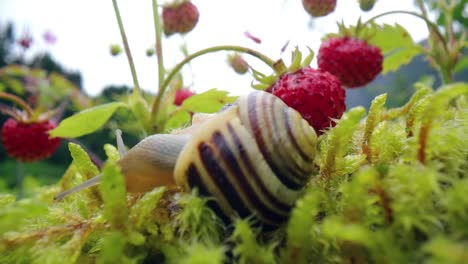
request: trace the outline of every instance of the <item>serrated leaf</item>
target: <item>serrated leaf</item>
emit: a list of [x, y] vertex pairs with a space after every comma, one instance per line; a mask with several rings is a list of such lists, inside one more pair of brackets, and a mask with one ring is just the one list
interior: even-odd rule
[[226, 104], [234, 102], [236, 98], [234, 97], [228, 96], [228, 92], [215, 89], [211, 89], [203, 93], [194, 95], [185, 100], [182, 104], [181, 108], [189, 112], [213, 113], [218, 111]]
[[407, 64], [416, 56], [422, 53], [421, 49], [417, 46], [412, 46], [414, 47], [403, 48], [396, 51], [386, 56], [385, 56], [383, 64], [382, 74], [386, 74], [386, 73], [398, 70], [402, 65]]
[[77, 168], [80, 173], [81, 174], [86, 178], [84, 179], [89, 179], [99, 174], [99, 170], [91, 160], [88, 155], [86, 151], [79, 145], [74, 143], [69, 143], [68, 145], [74, 164]]
[[385, 23], [382, 27], [377, 27], [373, 35], [367, 42], [372, 45], [378, 46], [383, 54], [386, 54], [396, 49], [405, 48], [410, 48], [415, 46], [414, 42], [410, 35], [405, 28], [397, 24], [393, 26], [386, 24]]
[[126, 103], [118, 102], [115, 102], [106, 104], [87, 109], [76, 114], [63, 120], [57, 127], [49, 132], [50, 135], [54, 137], [71, 138], [79, 137], [85, 135], [89, 134], [97, 130], [103, 126], [109, 119], [116, 110], [120, 107], [127, 107]]
[[113, 228], [124, 230], [126, 226], [128, 217], [128, 212], [126, 194], [126, 189], [124, 179], [119, 166], [115, 162], [107, 160], [104, 165], [102, 171], [102, 175], [101, 184], [99, 185], [102, 195], [104, 203], [104, 218], [108, 220]]
[[152, 190], [152, 191], [147, 193], [132, 206], [130, 210], [129, 221], [133, 226], [133, 229], [138, 230], [142, 227], [146, 219], [148, 219], [148, 215], [152, 213], [154, 208], [156, 207], [160, 199], [164, 193], [166, 189], [165, 187], [160, 187]]
[[396, 71], [400, 66], [409, 63], [414, 57], [422, 52], [421, 46], [415, 44], [411, 36], [406, 29], [398, 24], [392, 25], [385, 24], [382, 26], [375, 26], [372, 36], [368, 41], [369, 44], [377, 46], [380, 48], [382, 53], [385, 57], [383, 65], [382, 75], [392, 71]]

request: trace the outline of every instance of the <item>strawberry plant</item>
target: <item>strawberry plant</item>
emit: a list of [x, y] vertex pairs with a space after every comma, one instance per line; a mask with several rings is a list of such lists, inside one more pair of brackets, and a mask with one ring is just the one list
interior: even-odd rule
[[[62, 121], [49, 133], [52, 137], [75, 138], [95, 133], [105, 125], [118, 109], [134, 115], [141, 137], [151, 135], [127, 152], [120, 136], [115, 144], [103, 145], [107, 158], [101, 169], [97, 167], [83, 148], [73, 142], [68, 145], [73, 161], [57, 184], [44, 187], [32, 197], [18, 201], [10, 194], [0, 194], [0, 262], [7, 263], [352, 263], [468, 263], [468, 212], [468, 83], [455, 80], [455, 71], [466, 70], [466, 59], [463, 55], [467, 46], [464, 30], [455, 34], [453, 15], [466, 1], [429, 0], [430, 7], [439, 10], [445, 19], [440, 26], [429, 18], [427, 7], [422, 0], [415, 1], [421, 12], [389, 11], [349, 26], [339, 25], [338, 31], [323, 37], [323, 48], [318, 53], [318, 70], [311, 65], [314, 57], [313, 50], [305, 57], [296, 47], [288, 65], [282, 58], [272, 59], [255, 49], [232, 45], [215, 46], [192, 52], [184, 50], [185, 58], [167, 69], [164, 59], [164, 11], [167, 6], [152, 0], [155, 38], [153, 51], [158, 63], [158, 90], [152, 93], [141, 90], [117, 1], [112, 1], [133, 81], [133, 89], [129, 95], [114, 101], [85, 109]], [[264, 102], [254, 96], [237, 100], [226, 91], [214, 89], [190, 95], [190, 86], [184, 85], [181, 69], [193, 60], [214, 52], [234, 53], [246, 60], [252, 78], [252, 90], [266, 90]], [[442, 84], [438, 87], [422, 78], [414, 84], [412, 97], [399, 107], [387, 108], [388, 93], [374, 97], [368, 110], [361, 106], [345, 109], [344, 99], [351, 86], [354, 91], [381, 75], [397, 70], [421, 54], [438, 73]], [[425, 22], [430, 33], [426, 44], [416, 44], [402, 25], [379, 24], [379, 17], [396, 14], [415, 16]], [[245, 218], [223, 214], [232, 206], [234, 212], [249, 212], [248, 203], [238, 204], [239, 200], [261, 205], [258, 211], [286, 221], [283, 225], [266, 228], [254, 216]], [[272, 175], [255, 175], [243, 182], [224, 177], [225, 171], [243, 174], [265, 167], [267, 157], [278, 163], [269, 167]], [[198, 183], [191, 191], [172, 177], [177, 169], [170, 160], [181, 158], [177, 162], [188, 161], [187, 184]], [[292, 201], [280, 200], [267, 191], [273, 187], [278, 195], [302, 190], [288, 212], [286, 204]], [[303, 176], [299, 184], [288, 178], [271, 178], [282, 170]], [[250, 66], [255, 58], [270, 67], [272, 72], [264, 73]], [[225, 187], [217, 192], [227, 196], [220, 201], [208, 195], [217, 185]], [[355, 1], [365, 12], [379, 1]], [[196, 149], [179, 156], [181, 149], [190, 139]], [[297, 130], [307, 130], [305, 137], [291, 136]], [[303, 168], [311, 169], [311, 175], [301, 175]], [[280, 166], [291, 160], [299, 161], [290, 166]], [[269, 146], [277, 141], [287, 147]], [[175, 30], [169, 34], [191, 34]], [[260, 201], [251, 198], [261, 192]], [[334, 69], [331, 61], [341, 61]], [[207, 177], [203, 169], [215, 175]], [[239, 185], [246, 191], [234, 191]], [[207, 155], [197, 159], [199, 152]], [[228, 61], [225, 67], [235, 67]]]

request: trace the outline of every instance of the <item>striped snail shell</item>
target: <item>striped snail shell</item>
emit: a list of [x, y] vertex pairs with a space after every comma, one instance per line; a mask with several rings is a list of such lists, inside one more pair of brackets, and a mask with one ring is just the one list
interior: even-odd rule
[[[301, 195], [304, 187], [316, 170], [314, 159], [316, 153], [317, 137], [315, 131], [300, 114], [288, 106], [280, 99], [269, 93], [258, 91], [241, 97], [236, 102], [219, 113], [212, 115], [194, 115], [191, 127], [169, 134], [158, 134], [147, 137], [127, 152], [119, 162], [125, 177], [127, 192], [147, 192], [158, 186], [178, 185], [187, 191], [194, 188], [198, 189], [201, 195], [213, 197], [208, 204], [225, 220], [233, 216], [246, 217], [252, 216], [265, 226], [275, 227], [285, 222], [295, 202]], [[57, 195], [54, 199], [60, 199], [72, 193], [99, 183], [100, 175]]]
[[293, 109], [289, 107], [274, 95], [259, 91], [239, 98], [235, 104], [206, 122], [184, 147], [177, 160], [174, 173], [176, 184], [186, 189], [198, 188], [200, 194], [216, 198], [210, 205], [221, 216], [234, 216], [246, 217], [253, 215], [262, 223], [268, 226], [277, 226], [286, 221], [295, 202], [300, 196], [304, 187], [315, 170], [314, 159], [316, 152], [317, 137], [313, 128]]

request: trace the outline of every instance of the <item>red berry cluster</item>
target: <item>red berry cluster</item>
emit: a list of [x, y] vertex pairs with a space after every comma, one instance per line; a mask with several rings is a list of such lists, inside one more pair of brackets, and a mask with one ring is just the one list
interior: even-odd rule
[[50, 130], [56, 127], [55, 123], [49, 120], [35, 123], [24, 123], [10, 117], [3, 125], [1, 132], [1, 140], [7, 154], [17, 160], [25, 162], [31, 162], [41, 160], [47, 158], [52, 155], [59, 146], [61, 139], [59, 138], [50, 138], [48, 132]]
[[302, 3], [304, 8], [311, 16], [316, 17], [320, 17], [325, 16], [333, 12], [336, 6], [337, 1], [335, 0], [302, 0]]
[[183, 102], [188, 98], [196, 94], [192, 91], [188, 89], [179, 89], [181, 90], [177, 90], [175, 96], [174, 100], [174, 104], [178, 106], [182, 105]]
[[383, 57], [381, 51], [378, 47], [370, 45], [363, 40], [349, 37], [339, 37], [328, 39], [321, 44], [318, 54], [318, 64], [319, 68], [329, 72], [337, 77], [345, 87], [351, 88], [363, 86], [372, 81], [382, 70]]
[[195, 26], [198, 22], [199, 18], [199, 12], [196, 6], [190, 1], [183, 1], [185, 2], [168, 5], [163, 7], [162, 14], [163, 29], [164, 33], [168, 36], [177, 33], [187, 33], [191, 31]]

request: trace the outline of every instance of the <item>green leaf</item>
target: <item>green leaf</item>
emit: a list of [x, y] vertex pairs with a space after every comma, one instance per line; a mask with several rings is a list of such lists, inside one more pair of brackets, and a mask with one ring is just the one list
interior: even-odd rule
[[49, 132], [50, 135], [54, 137], [71, 138], [79, 137], [84, 135], [89, 134], [97, 130], [102, 127], [119, 107], [127, 107], [126, 103], [118, 102], [115, 102], [106, 104], [87, 109], [76, 114], [63, 120], [57, 127]]
[[372, 36], [368, 41], [368, 43], [379, 47], [384, 55], [385, 56], [382, 73], [384, 74], [398, 69], [401, 65], [409, 63], [412, 59], [414, 57], [422, 52], [422, 48], [418, 45], [416, 45], [410, 35], [405, 28], [397, 24], [393, 26], [385, 24], [380, 27], [376, 26]]
[[144, 127], [146, 131], [150, 131], [150, 128], [148, 122], [150, 118], [150, 109], [147, 102], [145, 100], [141, 95], [142, 94], [134, 92], [128, 97], [130, 108], [133, 113]]
[[194, 112], [213, 113], [219, 111], [225, 104], [234, 102], [237, 97], [232, 97], [228, 96], [228, 92], [215, 89], [211, 89], [203, 93], [194, 95], [185, 100], [180, 107], [185, 110], [189, 112]]
[[110, 223], [113, 228], [124, 230], [127, 224], [128, 214], [126, 190], [124, 179], [119, 166], [115, 162], [108, 160], [104, 165], [102, 171], [102, 175], [101, 184], [99, 185], [102, 195], [104, 203], [104, 216]]
[[165, 125], [165, 129], [166, 131], [170, 131], [174, 129], [180, 128], [184, 125], [190, 122], [191, 118], [191, 114], [188, 112], [184, 110], [177, 110], [172, 114], [166, 122]]
[[421, 54], [421, 49], [417, 46], [412, 46], [414, 47], [403, 48], [391, 53], [386, 56], [385, 56], [383, 64], [382, 74], [386, 74], [386, 73], [398, 70], [402, 65], [407, 64], [416, 56], [420, 54]]
[[464, 57], [459, 61], [458, 62], [455, 66], [454, 69], [454, 73], [458, 73], [463, 71], [468, 68], [468, 57], [464, 56], [466, 57]]
[[410, 35], [405, 28], [397, 24], [393, 26], [386, 24], [382, 25], [384, 26], [376, 27], [375, 31], [371, 38], [367, 42], [372, 45], [378, 46], [383, 54], [386, 54], [394, 50], [404, 48], [410, 48], [415, 46], [414, 42]]
[[84, 176], [86, 180], [91, 178], [99, 174], [99, 170], [91, 160], [88, 155], [86, 151], [79, 145], [74, 143], [69, 143], [68, 146], [75, 165], [80, 173]]

